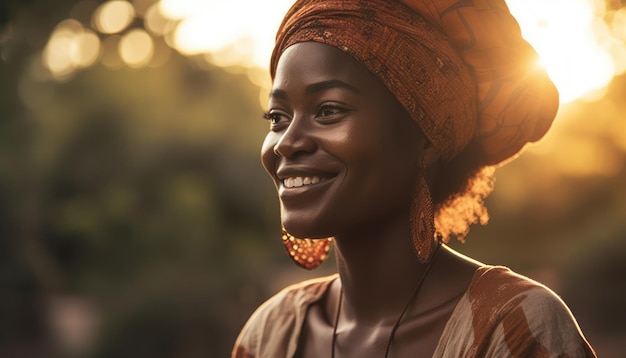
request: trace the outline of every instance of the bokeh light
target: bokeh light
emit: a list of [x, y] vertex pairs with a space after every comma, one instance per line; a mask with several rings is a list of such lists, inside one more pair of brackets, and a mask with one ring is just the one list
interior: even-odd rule
[[149, 63], [154, 52], [154, 46], [153, 41], [149, 34], [145, 31], [140, 29], [134, 29], [123, 35], [120, 41], [119, 46], [120, 58], [130, 67], [135, 68], [142, 67], [148, 63]]
[[52, 34], [44, 50], [43, 59], [45, 66], [50, 70], [54, 77], [61, 79], [65, 78], [81, 67], [87, 67], [95, 63], [99, 56], [101, 47], [99, 37], [92, 30], [83, 28], [81, 24], [74, 20], [68, 19], [58, 24]]
[[89, 30], [85, 30], [78, 34], [77, 33], [76, 42], [76, 50], [72, 55], [74, 62], [78, 65], [82, 67], [86, 67], [91, 65], [97, 60], [100, 50], [100, 41], [97, 35], [93, 32]]
[[174, 21], [167, 18], [162, 14], [161, 8], [157, 4], [153, 4], [145, 13], [144, 18], [144, 22], [146, 29], [156, 36], [162, 36], [167, 33], [170, 32], [174, 25]]
[[119, 0], [115, 0], [106, 2], [99, 6], [94, 13], [92, 21], [95, 28], [102, 33], [107, 34], [112, 34], [119, 33], [130, 25], [135, 15], [134, 8], [130, 2]]

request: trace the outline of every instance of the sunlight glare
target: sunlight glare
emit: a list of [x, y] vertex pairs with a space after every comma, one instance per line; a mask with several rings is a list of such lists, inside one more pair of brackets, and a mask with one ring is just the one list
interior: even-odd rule
[[243, 31], [231, 22], [225, 19], [216, 21], [214, 13], [209, 12], [201, 16], [195, 16], [187, 19], [179, 24], [175, 31], [174, 37], [175, 45], [181, 53], [188, 55], [221, 50], [238, 40], [243, 35]]
[[[615, 62], [607, 50], [596, 40], [606, 27], [601, 19], [602, 14], [595, 14], [596, 4], [591, 0], [508, 0], [507, 4], [521, 26], [523, 35], [533, 46], [541, 56], [548, 73], [559, 89], [561, 102], [568, 102], [585, 95], [589, 92], [606, 87], [616, 73]], [[565, 14], [562, 9], [568, 9]]]
[[160, 0], [160, 6], [163, 13], [167, 14], [169, 18], [178, 20], [183, 19], [194, 16], [194, 14], [202, 13], [210, 10], [209, 3], [213, 1], [209, 0]]
[[[266, 2], [243, 0], [220, 1], [216, 0], [162, 0], [160, 4], [163, 14], [170, 19], [177, 19], [181, 21], [175, 31], [173, 46], [183, 54], [218, 53], [232, 45], [246, 48], [238, 51], [249, 53], [240, 65], [266, 68], [269, 62], [269, 58], [273, 47], [275, 34], [284, 14], [292, 4], [294, 0], [274, 0], [271, 7]], [[219, 54], [211, 57], [218, 58]]]
[[[617, 74], [623, 73], [626, 69], [626, 8], [613, 13], [611, 18], [606, 17], [607, 11], [603, 0], [506, 0], [510, 9], [520, 24], [523, 35], [533, 46], [542, 58], [542, 62], [558, 88], [563, 103], [579, 98], [596, 98]], [[216, 0], [161, 0], [158, 4], [164, 17], [180, 21], [171, 34], [165, 34], [169, 44], [185, 55], [203, 54], [215, 64], [221, 66], [239, 65], [267, 68], [274, 43], [275, 34], [284, 14], [294, 0], [277, 0], [270, 6], [263, 2], [247, 0], [220, 1]]]
[[618, 10], [613, 14], [612, 25], [613, 34], [617, 37], [626, 42], [626, 7], [625, 7]]

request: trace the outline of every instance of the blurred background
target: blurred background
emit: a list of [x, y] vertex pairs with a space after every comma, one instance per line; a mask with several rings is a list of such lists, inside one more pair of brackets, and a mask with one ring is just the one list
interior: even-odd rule
[[[75, 0], [1, 0], [0, 15], [0, 357], [227, 357], [240, 328], [257, 305], [288, 283], [333, 272], [332, 260], [313, 273], [296, 268], [282, 251], [276, 192], [259, 164], [258, 152], [268, 126], [261, 117], [270, 82], [266, 70], [276, 28], [292, 1], [188, 0], [79, 1]], [[526, 38], [534, 45], [561, 93], [562, 106], [551, 131], [541, 142], [528, 148], [523, 156], [497, 170], [496, 190], [488, 200], [491, 224], [473, 228], [465, 243], [452, 243], [455, 248], [484, 262], [506, 265], [552, 287], [568, 304], [601, 357], [623, 357], [626, 351], [626, 50], [626, 0], [508, 0]]]

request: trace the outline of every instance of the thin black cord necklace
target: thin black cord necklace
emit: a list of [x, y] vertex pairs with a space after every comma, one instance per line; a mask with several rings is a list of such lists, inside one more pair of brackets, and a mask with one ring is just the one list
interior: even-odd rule
[[[390, 351], [392, 341], [403, 317], [416, 299], [423, 283], [431, 268], [441, 245], [441, 241], [439, 241], [431, 259], [428, 263], [415, 289], [401, 313], [394, 324], [391, 330], [386, 346], [384, 358], [387, 358]], [[335, 358], [335, 350], [337, 334], [337, 328], [340, 315], [343, 298], [343, 290], [340, 289], [338, 304], [333, 330], [331, 350], [331, 357]]]

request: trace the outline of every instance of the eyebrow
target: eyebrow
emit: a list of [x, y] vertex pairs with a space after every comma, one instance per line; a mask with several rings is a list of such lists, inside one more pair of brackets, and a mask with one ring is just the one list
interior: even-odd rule
[[[305, 89], [305, 94], [308, 95], [321, 91], [334, 88], [341, 88], [346, 89], [357, 94], [361, 94], [359, 90], [352, 86], [342, 81], [338, 80], [329, 80], [308, 85]], [[287, 99], [287, 95], [285, 91], [279, 89], [275, 89], [270, 92], [270, 97], [282, 99]]]
[[307, 86], [305, 90], [305, 94], [309, 95], [323, 90], [334, 88], [341, 88], [346, 89], [360, 95], [360, 91], [354, 87], [346, 83], [339, 80], [327, 80], [329, 81], [324, 81], [312, 84]]

